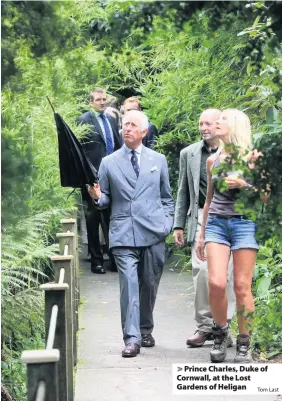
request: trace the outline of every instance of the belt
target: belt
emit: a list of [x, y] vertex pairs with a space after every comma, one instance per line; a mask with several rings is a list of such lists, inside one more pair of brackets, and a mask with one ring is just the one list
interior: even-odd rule
[[225, 215], [227, 216], [219, 215], [210, 215], [208, 216], [215, 217], [223, 219], [229, 219], [233, 218], [240, 219], [248, 219], [246, 215]]

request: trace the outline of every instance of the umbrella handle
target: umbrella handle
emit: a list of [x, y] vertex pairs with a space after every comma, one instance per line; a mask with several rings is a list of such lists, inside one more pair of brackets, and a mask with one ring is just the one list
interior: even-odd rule
[[55, 110], [48, 96], [46, 96], [47, 99], [53, 111], [54, 114], [55, 112]]

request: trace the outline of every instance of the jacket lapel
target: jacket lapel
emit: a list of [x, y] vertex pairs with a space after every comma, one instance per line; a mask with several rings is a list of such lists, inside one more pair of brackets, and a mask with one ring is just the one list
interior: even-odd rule
[[118, 129], [118, 126], [116, 120], [111, 115], [107, 114], [106, 115], [108, 120], [110, 124], [112, 130], [114, 141], [114, 146], [115, 150], [119, 149], [121, 146], [122, 145], [121, 140]]
[[101, 136], [102, 139], [105, 143], [105, 139], [101, 128], [97, 118], [96, 118], [95, 114], [91, 112], [91, 120], [92, 124], [95, 128], [97, 133]]
[[113, 156], [117, 165], [124, 177], [132, 187], [133, 188], [137, 187], [136, 186], [137, 180], [136, 174], [131, 163], [129, 159], [129, 157], [124, 147], [123, 147], [118, 151], [113, 153]]
[[153, 159], [148, 150], [145, 146], [142, 146], [141, 156], [140, 161], [140, 170], [135, 189], [133, 197], [137, 195], [145, 183], [148, 182], [148, 174], [153, 166]]
[[203, 145], [203, 141], [200, 141], [198, 145], [194, 150], [188, 163], [193, 179], [195, 194], [198, 194], [199, 190], [200, 171], [201, 163], [201, 150]]

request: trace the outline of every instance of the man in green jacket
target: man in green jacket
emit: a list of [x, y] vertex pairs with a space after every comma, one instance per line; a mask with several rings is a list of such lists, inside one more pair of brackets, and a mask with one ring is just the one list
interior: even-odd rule
[[[187, 345], [194, 347], [201, 347], [205, 342], [213, 339], [211, 334], [213, 323], [213, 319], [210, 311], [208, 295], [208, 274], [207, 263], [198, 259], [196, 255], [196, 249], [197, 237], [200, 232], [202, 220], [202, 213], [205, 201], [207, 188], [207, 181], [206, 162], [208, 157], [213, 153], [217, 151], [218, 143], [215, 136], [216, 128], [216, 122], [221, 114], [220, 110], [214, 109], [207, 109], [201, 115], [199, 121], [199, 127], [202, 139], [198, 142], [191, 145], [183, 149], [180, 154], [180, 162], [178, 191], [175, 211], [174, 230], [174, 240], [177, 245], [184, 245], [184, 230], [187, 222], [187, 242], [192, 244], [192, 272], [195, 290], [194, 310], [197, 329], [195, 333], [187, 339]], [[228, 279], [229, 283], [227, 289], [228, 305], [228, 319], [231, 320], [235, 310], [235, 298], [233, 288], [233, 264], [231, 259], [229, 264], [228, 273]], [[232, 341], [230, 337], [229, 346], [232, 346]]]

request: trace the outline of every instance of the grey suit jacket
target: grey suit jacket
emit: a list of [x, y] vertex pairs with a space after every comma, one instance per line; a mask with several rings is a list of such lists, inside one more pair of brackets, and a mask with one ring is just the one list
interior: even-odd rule
[[99, 178], [102, 194], [99, 204], [99, 208], [103, 209], [111, 205], [111, 215], [109, 235], [110, 248], [119, 246], [132, 247], [141, 247], [154, 245], [163, 240], [171, 231], [173, 223], [174, 204], [170, 188], [167, 162], [165, 156], [143, 146], [142, 147], [140, 166], [140, 172], [137, 178], [127, 153], [124, 147], [103, 159], [99, 171]]
[[198, 217], [199, 182], [200, 180], [201, 152], [203, 144], [203, 140], [200, 141], [185, 148], [180, 152], [180, 163], [179, 174], [178, 191], [175, 212], [174, 228], [180, 228], [184, 229], [187, 221], [187, 242], [190, 243], [194, 241], [196, 232]]

